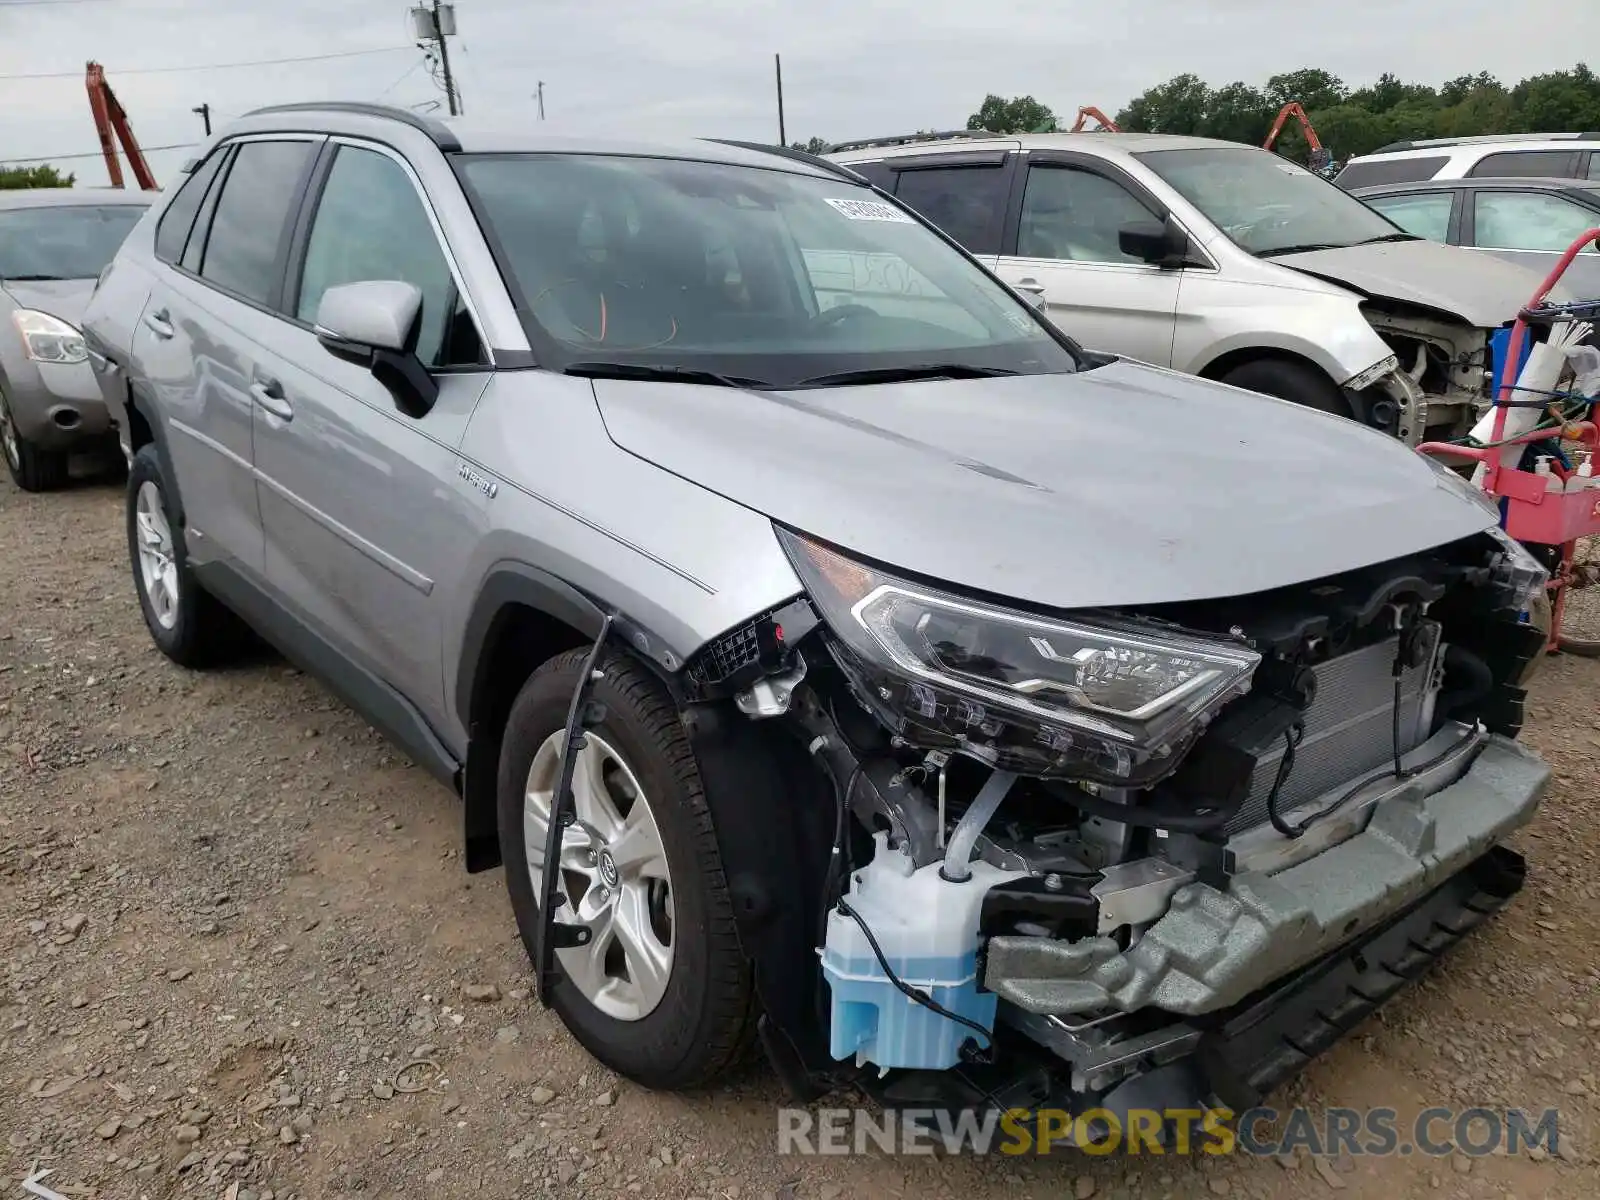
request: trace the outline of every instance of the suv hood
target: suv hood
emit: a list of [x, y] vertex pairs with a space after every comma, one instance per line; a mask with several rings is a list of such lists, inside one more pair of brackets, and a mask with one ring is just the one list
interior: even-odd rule
[[96, 279], [82, 280], [40, 281], [0, 281], [0, 289], [5, 292], [21, 307], [46, 312], [76, 326], [80, 326], [84, 312], [96, 286]]
[[1084, 373], [769, 392], [680, 384], [595, 380], [595, 393], [609, 434], [620, 448], [780, 522], [866, 558], [955, 586], [1052, 608], [1136, 605], [1241, 595], [1350, 570], [1466, 537], [1495, 523], [1495, 516], [1412, 450], [1350, 420], [1162, 369], [1121, 361]]
[[[1476, 327], [1491, 329], [1515, 320], [1542, 280], [1531, 270], [1486, 253], [1420, 240], [1408, 242], [1379, 243], [1274, 256], [1269, 261], [1354, 290], [1368, 297], [1424, 306], [1456, 317]], [[1562, 299], [1559, 288], [1551, 298]]]

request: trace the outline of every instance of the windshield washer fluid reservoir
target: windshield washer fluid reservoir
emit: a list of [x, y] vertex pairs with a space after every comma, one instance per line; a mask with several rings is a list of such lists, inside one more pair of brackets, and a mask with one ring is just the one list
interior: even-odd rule
[[[982, 901], [990, 887], [1025, 875], [1000, 869], [978, 859], [971, 863], [971, 878], [958, 883], [941, 878], [939, 861], [917, 870], [907, 855], [888, 846], [887, 833], [878, 832], [872, 861], [854, 874], [844, 901], [864, 920], [898, 979], [921, 990], [940, 1006], [992, 1030], [998, 997], [978, 990], [976, 957]], [[960, 1048], [969, 1038], [986, 1047], [988, 1040], [970, 1028], [922, 1005], [902, 993], [885, 973], [859, 923], [834, 908], [828, 919], [821, 964], [832, 994], [830, 1049], [835, 1060], [855, 1056], [858, 1065], [872, 1064], [881, 1068], [949, 1069], [960, 1061]]]

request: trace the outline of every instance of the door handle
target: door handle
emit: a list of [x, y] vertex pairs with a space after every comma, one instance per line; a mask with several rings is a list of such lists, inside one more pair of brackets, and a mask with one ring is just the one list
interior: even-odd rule
[[275, 379], [259, 378], [250, 385], [250, 393], [254, 402], [265, 411], [283, 421], [292, 421], [295, 410], [285, 397], [281, 386]]
[[1044, 295], [1045, 287], [1036, 280], [1030, 277], [1017, 281], [1013, 286], [1020, 291], [1036, 295]]
[[151, 332], [157, 337], [164, 340], [173, 337], [175, 331], [170, 321], [167, 309], [163, 308], [153, 312], [147, 313], [144, 318], [144, 323]]

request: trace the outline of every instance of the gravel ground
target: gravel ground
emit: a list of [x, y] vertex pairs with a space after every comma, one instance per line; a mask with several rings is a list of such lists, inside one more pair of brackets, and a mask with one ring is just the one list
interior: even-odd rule
[[1555, 762], [1559, 779], [1537, 823], [1517, 840], [1533, 865], [1529, 886], [1510, 909], [1276, 1100], [1313, 1105], [1561, 1108], [1561, 1155], [1317, 1160], [1104, 1159], [1059, 1152], [1046, 1159], [804, 1158], [776, 1153], [777, 1085], [762, 1066], [711, 1095], [648, 1094], [601, 1070], [529, 996], [529, 972], [497, 873], [470, 878], [460, 865], [458, 804], [317, 685], [269, 655], [223, 674], [186, 674], [157, 655], [141, 626], [125, 561], [120, 486], [89, 480], [53, 496], [29, 497], [0, 482], [0, 832], [0, 1196], [19, 1195], [18, 1183], [36, 1164], [54, 1169], [46, 1185], [69, 1197], [223, 1197], [642, 1195], [733, 1200], [858, 1196], [1297, 1197], [1597, 1197], [1600, 1087], [1600, 888], [1594, 840], [1600, 817], [1589, 768], [1600, 747], [1594, 702], [1600, 662], [1553, 659], [1538, 679], [1529, 739]]

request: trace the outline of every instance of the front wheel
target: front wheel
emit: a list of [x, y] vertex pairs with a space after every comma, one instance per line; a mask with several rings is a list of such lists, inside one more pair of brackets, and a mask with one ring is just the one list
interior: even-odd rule
[[1280, 359], [1265, 358], [1247, 362], [1227, 372], [1220, 380], [1231, 385], [1293, 402], [1316, 410], [1350, 418], [1354, 414], [1340, 389], [1326, 375], [1307, 364]]
[[59, 488], [67, 482], [69, 464], [68, 455], [64, 452], [45, 450], [23, 437], [16, 427], [9, 400], [4, 389], [0, 387], [0, 457], [4, 458], [9, 472], [18, 487], [27, 492], [40, 492]]
[[[646, 670], [622, 654], [605, 655], [591, 696], [606, 707], [606, 719], [587, 734], [572, 779], [576, 820], [561, 837], [556, 920], [588, 927], [588, 944], [556, 950], [557, 977], [550, 1003], [579, 1042], [602, 1063], [646, 1087], [677, 1090], [710, 1083], [742, 1058], [754, 1030], [755, 1000], [751, 969], [739, 946], [729, 891], [695, 758], [671, 700]], [[568, 709], [587, 657], [577, 650], [552, 659], [532, 675], [515, 701], [505, 730], [498, 780], [499, 835], [510, 901], [525, 947], [536, 962], [541, 922], [539, 902], [546, 837], [560, 769]]]

